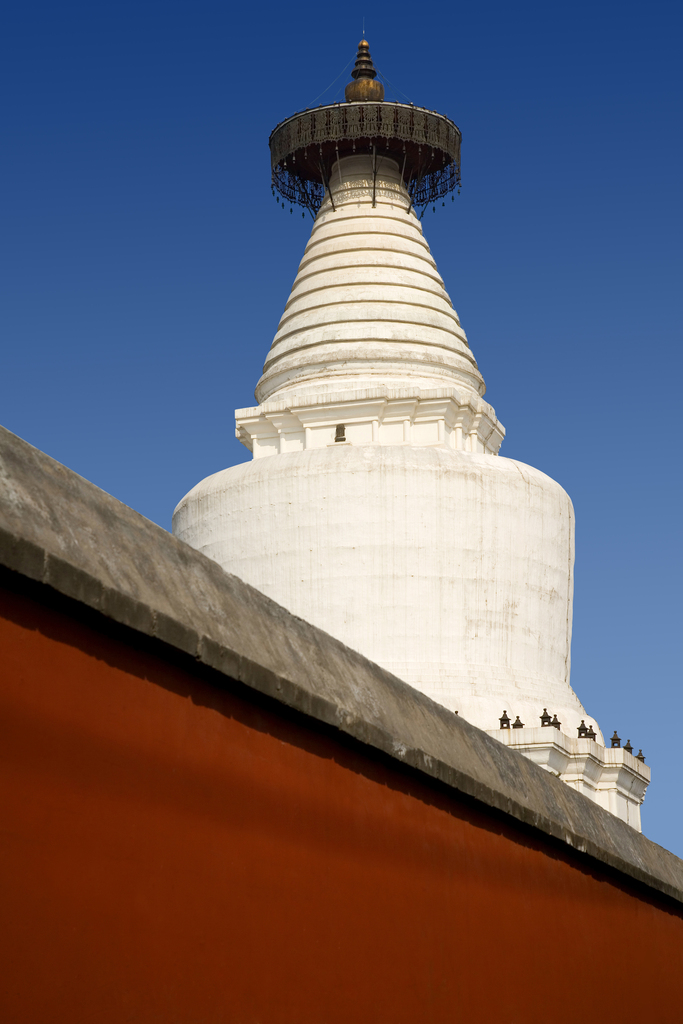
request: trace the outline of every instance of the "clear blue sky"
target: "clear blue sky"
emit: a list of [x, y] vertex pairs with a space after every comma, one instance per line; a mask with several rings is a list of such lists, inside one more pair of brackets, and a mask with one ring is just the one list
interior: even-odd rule
[[414, 103], [448, 113], [463, 131], [463, 191], [456, 201], [425, 215], [424, 229], [488, 385], [487, 395], [508, 431], [501, 453], [539, 467], [564, 485], [575, 503], [578, 526], [572, 682], [601, 727], [643, 747], [654, 774], [643, 812], [645, 834], [683, 856], [681, 626], [681, 169], [683, 162], [681, 47], [683, 6], [678, 2], [483, 3], [323, 5], [295, 6], [137, 0], [43, 3], [7, 3], [2, 16], [2, 211], [0, 287], [0, 422], [167, 529], [176, 501], [203, 476], [249, 457], [234, 438], [233, 409], [253, 404], [253, 392], [310, 229], [310, 219], [277, 209], [269, 188], [268, 133], [280, 119], [312, 103], [355, 54], [363, 17], [377, 66]]

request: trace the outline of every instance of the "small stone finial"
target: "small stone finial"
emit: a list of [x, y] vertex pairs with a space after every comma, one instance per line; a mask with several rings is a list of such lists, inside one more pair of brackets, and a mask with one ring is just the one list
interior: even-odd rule
[[547, 708], [543, 708], [543, 713], [540, 717], [542, 727], [546, 727], [550, 726], [551, 722], [551, 716], [547, 713]]
[[591, 724], [591, 726], [588, 729], [586, 735], [588, 739], [594, 741], [597, 739], [597, 735]]
[[347, 102], [382, 102], [384, 98], [384, 88], [380, 81], [375, 81], [377, 74], [371, 57], [367, 40], [363, 38], [358, 45], [358, 50], [355, 65], [350, 75], [354, 80], [345, 87], [345, 98]]
[[524, 724], [520, 719], [519, 714], [512, 725], [513, 730], [514, 729], [522, 729], [524, 728]]
[[625, 750], [630, 754], [634, 753], [633, 752], [633, 748], [631, 744], [630, 743], [630, 739], [626, 739], [628, 740], [624, 746], [624, 750]]
[[505, 709], [503, 713], [499, 720], [500, 724], [500, 729], [510, 729], [510, 719]]
[[643, 754], [642, 749], [639, 749], [639, 751], [637, 755], [635, 755], [637, 759], [643, 763], [645, 762], [645, 757]]
[[554, 714], [554, 716], [551, 722], [551, 726], [560, 731], [561, 723], [558, 719], [556, 714]]
[[611, 739], [611, 748], [621, 748], [621, 739], [618, 735], [616, 729]]
[[581, 720], [581, 722], [578, 728], [578, 738], [588, 738], [588, 728], [585, 724], [585, 720]]

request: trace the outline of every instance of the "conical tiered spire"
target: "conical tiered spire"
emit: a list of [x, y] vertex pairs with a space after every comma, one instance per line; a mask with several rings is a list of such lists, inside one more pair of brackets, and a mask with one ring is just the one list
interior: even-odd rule
[[411, 204], [395, 159], [365, 153], [341, 158], [331, 169], [328, 193], [319, 212], [256, 391], [257, 401], [277, 400], [285, 395], [378, 387], [458, 388], [481, 396], [485, 385]]

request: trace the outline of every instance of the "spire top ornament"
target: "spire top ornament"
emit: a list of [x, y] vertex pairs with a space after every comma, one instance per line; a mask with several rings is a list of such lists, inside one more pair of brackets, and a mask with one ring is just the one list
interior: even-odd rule
[[364, 38], [359, 42], [355, 65], [351, 73], [353, 81], [346, 86], [345, 93], [346, 102], [382, 102], [384, 98], [384, 88], [380, 81], [376, 81], [377, 75], [370, 53], [368, 41]]

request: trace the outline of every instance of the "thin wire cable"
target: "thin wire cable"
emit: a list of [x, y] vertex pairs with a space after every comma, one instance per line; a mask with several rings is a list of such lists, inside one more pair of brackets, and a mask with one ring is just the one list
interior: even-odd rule
[[344, 67], [340, 73], [336, 77], [312, 102], [309, 106], [313, 106], [338, 80], [345, 72], [351, 64], [355, 59], [355, 54]]
[[346, 87], [346, 83], [342, 81], [333, 95], [331, 101], [332, 103], [336, 102], [338, 97]]
[[396, 93], [399, 93], [410, 103], [414, 102], [408, 96], [395, 86], [390, 81], [384, 73], [376, 66], [377, 71], [380, 78]]

